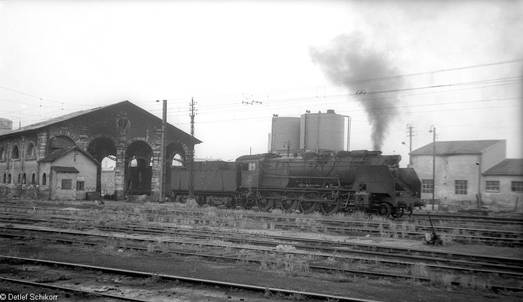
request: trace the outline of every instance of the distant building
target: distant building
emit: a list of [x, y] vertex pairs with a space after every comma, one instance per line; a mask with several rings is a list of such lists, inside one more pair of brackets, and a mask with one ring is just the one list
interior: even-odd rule
[[274, 115], [272, 119], [272, 130], [269, 145], [271, 150], [268, 151], [284, 155], [292, 155], [299, 152], [341, 151], [345, 150], [345, 142], [349, 140], [349, 121], [345, 122], [349, 117], [344, 115], [336, 114], [334, 110], [327, 110], [326, 113], [319, 112], [315, 113], [306, 112], [299, 117], [281, 117]]
[[521, 210], [523, 207], [523, 159], [506, 159], [482, 173], [484, 182], [483, 184], [483, 200], [487, 203], [497, 205], [504, 208], [512, 208], [516, 210]]
[[8, 132], [12, 130], [12, 126], [13, 124], [11, 120], [3, 118], [0, 118], [0, 134], [2, 134]]
[[[101, 162], [108, 157], [115, 161], [113, 186], [104, 190], [113, 190], [109, 195], [114, 195], [116, 199], [124, 199], [126, 195], [137, 195], [146, 194], [151, 196], [153, 200], [160, 198], [160, 188], [161, 162], [169, 167], [176, 156], [184, 156], [201, 141], [169, 124], [165, 127], [165, 161], [159, 160], [162, 132], [162, 120], [154, 115], [128, 101], [124, 101], [109, 105], [75, 112], [0, 134], [0, 174], [3, 178], [0, 182], [0, 198], [62, 198], [66, 195], [73, 199], [80, 198], [82, 185], [91, 199], [102, 193], [102, 171]], [[137, 173], [131, 173], [127, 165], [134, 156], [138, 162]], [[84, 171], [84, 165], [90, 166], [87, 154], [96, 160], [95, 169], [91, 171]], [[55, 158], [61, 163], [50, 161], [55, 155], [65, 151], [64, 158]], [[75, 188], [78, 182], [78, 189], [63, 189], [62, 180], [66, 188]], [[95, 181], [95, 186], [89, 185], [92, 177]], [[76, 161], [67, 159], [76, 154]]]
[[435, 199], [444, 204], [460, 204], [464, 205], [477, 206], [477, 194], [485, 191], [484, 173], [498, 164], [506, 158], [506, 140], [472, 140], [470, 141], [444, 141], [436, 142], [435, 151], [435, 184], [433, 182], [432, 172], [433, 168], [432, 160], [433, 154], [433, 143], [429, 144], [415, 150], [410, 153], [413, 167], [422, 181], [422, 186], [421, 195], [422, 199], [431, 199], [433, 190], [435, 185]]

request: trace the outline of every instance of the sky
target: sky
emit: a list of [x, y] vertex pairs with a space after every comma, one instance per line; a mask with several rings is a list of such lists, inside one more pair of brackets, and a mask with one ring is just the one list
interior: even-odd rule
[[[168, 122], [189, 133], [189, 104], [192, 97], [197, 103], [195, 136], [204, 142], [196, 147], [196, 158], [232, 160], [243, 154], [267, 152], [272, 115], [299, 116], [307, 110], [314, 112], [333, 109], [338, 113], [351, 116], [351, 149], [374, 149], [373, 132], [376, 121], [385, 122], [380, 149], [387, 154], [401, 154], [403, 166], [408, 162], [407, 124], [413, 127], [413, 150], [432, 141], [431, 127], [436, 127], [437, 140], [507, 139], [507, 157], [523, 158], [522, 124], [523, 102], [523, 40], [519, 37], [523, 31], [523, 1], [365, 1], [160, 1], [0, 1], [0, 116], [23, 126], [71, 112], [128, 100], [161, 117], [161, 104], [155, 100], [168, 100]], [[379, 111], [378, 115], [369, 114], [369, 109]]]

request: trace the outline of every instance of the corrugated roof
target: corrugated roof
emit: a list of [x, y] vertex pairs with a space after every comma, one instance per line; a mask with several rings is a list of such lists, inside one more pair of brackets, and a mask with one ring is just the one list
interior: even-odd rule
[[[125, 105], [135, 107], [133, 108], [140, 110], [144, 114], [161, 122], [160, 118], [142, 108], [134, 104], [129, 101], [122, 101], [110, 105], [98, 107], [86, 110], [83, 110], [64, 115], [41, 122], [26, 126], [19, 129], [14, 130], [10, 131], [0, 134], [0, 138], [19, 134], [25, 132], [33, 131], [62, 122], [97, 111], [113, 107]], [[201, 143], [201, 141], [187, 133], [168, 123], [167, 124], [167, 128], [169, 132], [173, 132], [177, 135], [184, 136], [191, 140], [196, 144]]]
[[523, 176], [523, 159], [505, 159], [499, 163], [489, 169], [482, 174], [484, 175], [488, 175], [511, 176]]
[[72, 167], [62, 166], [53, 166], [50, 168], [54, 171], [62, 173], [79, 173], [79, 172], [76, 168]]
[[[436, 155], [447, 155], [470, 154], [479, 154], [485, 149], [490, 146], [503, 141], [504, 140], [471, 140], [469, 141], [440, 141], [436, 142]], [[412, 151], [410, 154], [413, 155], [432, 155], [433, 150], [433, 142], [422, 147]]]

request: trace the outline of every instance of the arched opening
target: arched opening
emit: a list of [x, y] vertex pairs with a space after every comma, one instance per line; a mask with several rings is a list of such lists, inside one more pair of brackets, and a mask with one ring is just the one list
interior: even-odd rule
[[11, 184], [12, 178], [11, 173], [8, 174], [8, 179], [7, 183], [10, 184]]
[[46, 173], [43, 173], [42, 178], [42, 185], [47, 185], [47, 177]]
[[116, 147], [114, 142], [112, 139], [105, 137], [97, 137], [88, 144], [87, 150], [98, 162], [96, 189], [100, 194], [103, 197], [107, 199], [114, 199], [115, 195], [115, 177], [116, 155]]
[[31, 180], [31, 184], [34, 184], [32, 185], [36, 184], [36, 174], [34, 173], [32, 173]]
[[14, 145], [12, 149], [11, 156], [12, 159], [19, 159], [20, 156], [18, 146], [16, 145]]
[[184, 166], [184, 160], [180, 154], [175, 154], [173, 157], [172, 161], [171, 159], [171, 167], [179, 167]]
[[7, 173], [4, 173], [3, 176], [3, 183], [5, 184], [7, 181]]
[[21, 182], [21, 174], [19, 173], [18, 175], [17, 184], [20, 184]]
[[26, 184], [26, 173], [23, 173], [22, 178], [22, 184]]
[[[168, 188], [172, 178], [171, 174], [174, 170], [171, 169], [174, 167], [185, 167], [185, 154], [183, 146], [179, 143], [171, 143], [166, 146], [166, 158], [165, 162], [166, 166], [165, 187]], [[168, 194], [170, 192], [165, 192]]]
[[56, 136], [49, 139], [47, 147], [47, 154], [49, 154], [56, 151], [64, 149], [68, 149], [73, 147], [76, 146], [76, 145], [72, 139], [67, 136], [61, 135], [60, 136]]
[[135, 141], [128, 146], [126, 151], [125, 172], [125, 190], [126, 194], [132, 195], [145, 194], [149, 195], [151, 192], [152, 168], [150, 164], [152, 159], [152, 149], [146, 142], [140, 141]]

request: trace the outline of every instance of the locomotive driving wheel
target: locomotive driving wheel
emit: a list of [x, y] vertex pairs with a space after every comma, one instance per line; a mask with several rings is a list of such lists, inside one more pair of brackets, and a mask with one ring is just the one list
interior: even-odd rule
[[284, 210], [288, 211], [293, 209], [298, 199], [298, 194], [297, 194], [293, 192], [288, 192], [290, 193], [286, 193], [281, 200], [281, 208]]
[[391, 207], [388, 203], [384, 202], [379, 205], [378, 211], [379, 215], [387, 217], [391, 215]]
[[393, 209], [391, 214], [393, 218], [399, 218], [403, 216], [404, 214], [404, 208], [402, 207], [400, 208], [395, 208]]
[[256, 203], [256, 198], [254, 194], [255, 193], [248, 193], [246, 196], [242, 197], [242, 207], [245, 209], [251, 209]]
[[259, 210], [263, 211], [267, 211], [273, 207], [274, 201], [269, 195], [265, 194], [264, 195], [258, 194], [257, 198], [256, 199], [256, 203]]
[[321, 210], [323, 214], [328, 215], [332, 214], [337, 212], [339, 208], [339, 203], [338, 199], [331, 199], [331, 195], [330, 193], [326, 193], [321, 195], [321, 198], [323, 201], [320, 205]]
[[309, 192], [311, 193], [306, 193], [301, 196], [299, 206], [300, 206], [300, 210], [304, 213], [312, 213], [316, 208], [316, 200], [319, 199], [319, 194], [314, 192]]

